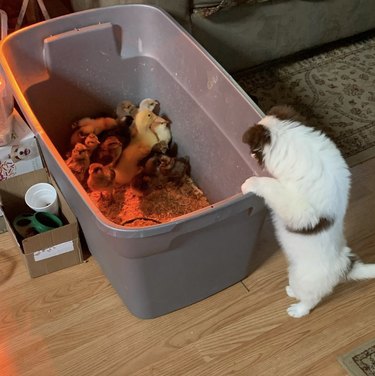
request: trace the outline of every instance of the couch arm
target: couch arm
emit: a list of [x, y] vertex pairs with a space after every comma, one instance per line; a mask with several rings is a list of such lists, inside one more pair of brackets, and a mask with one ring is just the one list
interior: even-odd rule
[[168, 0], [71, 0], [72, 7], [74, 11], [79, 11], [94, 8], [100, 7], [104, 7], [116, 5], [133, 4], [145, 4], [158, 6], [166, 11], [173, 17], [183, 26], [188, 30], [191, 31], [190, 14], [190, 0], [176, 0], [172, 1]]

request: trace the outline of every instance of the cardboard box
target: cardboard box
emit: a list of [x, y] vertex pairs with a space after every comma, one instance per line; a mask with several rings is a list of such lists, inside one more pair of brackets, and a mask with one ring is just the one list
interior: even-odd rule
[[[20, 175], [0, 182], [0, 189], [1, 207], [3, 211], [7, 229], [14, 239], [19, 248], [28, 270], [31, 277], [36, 277], [78, 264], [82, 262], [82, 254], [79, 236], [77, 220], [57, 186], [44, 169], [41, 169], [36, 171]], [[60, 206], [60, 211], [59, 216], [62, 220], [64, 225], [58, 228], [30, 237], [23, 239], [17, 234], [12, 225], [13, 221], [17, 215], [26, 212], [31, 212], [25, 203], [24, 198], [25, 193], [30, 186], [40, 182], [48, 182], [54, 185], [58, 194]]]
[[[0, 147], [0, 181], [32, 171], [43, 168], [43, 164], [35, 136], [15, 108], [9, 120], [13, 129], [11, 142], [7, 145]], [[6, 232], [6, 227], [2, 212], [0, 209], [0, 233]]]

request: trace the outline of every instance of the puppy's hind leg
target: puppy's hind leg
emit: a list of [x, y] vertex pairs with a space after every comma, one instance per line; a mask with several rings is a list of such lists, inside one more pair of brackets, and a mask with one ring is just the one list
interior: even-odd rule
[[287, 287], [287, 292], [289, 296], [294, 295], [292, 296], [298, 300], [298, 302], [292, 305], [286, 310], [291, 317], [298, 318], [305, 316], [320, 302], [322, 298], [330, 294], [334, 286], [335, 285], [322, 275], [310, 274], [293, 272], [289, 271], [289, 278], [290, 286]]

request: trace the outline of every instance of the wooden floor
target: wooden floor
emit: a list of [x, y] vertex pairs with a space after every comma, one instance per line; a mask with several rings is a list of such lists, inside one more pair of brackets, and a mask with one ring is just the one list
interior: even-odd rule
[[[197, 375], [304, 376], [308, 375], [331, 376], [346, 375], [336, 358], [356, 346], [375, 337], [375, 280], [342, 285], [307, 317], [296, 320], [287, 316], [286, 309], [291, 301], [284, 293], [287, 278], [285, 261], [273, 237], [272, 228], [267, 220], [257, 247], [257, 257], [269, 255], [246, 280], [198, 303], [154, 320], [140, 320], [130, 314], [112, 288], [91, 256], [86, 263], [36, 279], [30, 279], [24, 266], [7, 233], [0, 236], [0, 376], [105, 375], [157, 375], [164, 376]], [[375, 263], [375, 159], [353, 168], [353, 184], [351, 202], [347, 218], [347, 236], [349, 244], [366, 261]]]

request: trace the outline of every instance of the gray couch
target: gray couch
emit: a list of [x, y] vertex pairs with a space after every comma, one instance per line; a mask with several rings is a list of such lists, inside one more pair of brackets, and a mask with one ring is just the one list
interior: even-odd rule
[[375, 28], [375, 0], [196, 0], [71, 0], [72, 6], [75, 11], [104, 6], [133, 3], [144, 3], [158, 6], [166, 10], [198, 40], [226, 69], [231, 72], [254, 66], [264, 62], [286, 56], [307, 49], [357, 34]]

